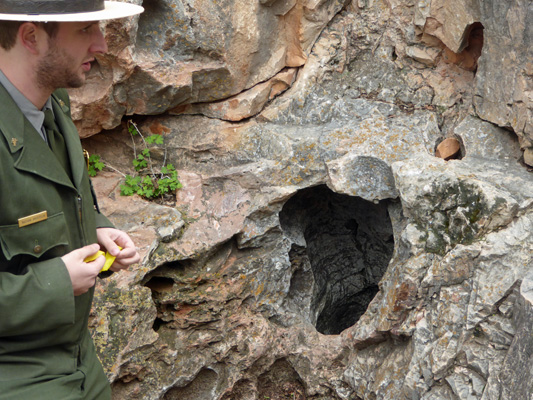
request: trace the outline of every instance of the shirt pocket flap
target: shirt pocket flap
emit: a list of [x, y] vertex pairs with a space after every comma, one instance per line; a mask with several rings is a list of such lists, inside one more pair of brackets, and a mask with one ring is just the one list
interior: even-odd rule
[[18, 255], [30, 255], [39, 258], [54, 247], [68, 245], [69, 241], [65, 215], [62, 212], [49, 217], [45, 220], [22, 227], [15, 225], [0, 226], [0, 242], [3, 253], [7, 261]]

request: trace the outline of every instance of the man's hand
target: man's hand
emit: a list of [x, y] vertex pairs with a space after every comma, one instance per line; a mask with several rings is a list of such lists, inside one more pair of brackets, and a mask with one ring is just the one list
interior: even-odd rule
[[[140, 257], [131, 238], [124, 232], [113, 228], [98, 228], [97, 233], [98, 243], [108, 252], [116, 258], [110, 270], [117, 271], [128, 268], [131, 265], [140, 261]], [[122, 247], [121, 251], [118, 246]]]
[[96, 278], [105, 263], [105, 257], [102, 256], [93, 261], [88, 263], [84, 262], [84, 259], [96, 253], [99, 249], [99, 244], [93, 244], [75, 250], [61, 257], [69, 273], [72, 284], [74, 295], [77, 296], [87, 292], [92, 287], [95, 285]]

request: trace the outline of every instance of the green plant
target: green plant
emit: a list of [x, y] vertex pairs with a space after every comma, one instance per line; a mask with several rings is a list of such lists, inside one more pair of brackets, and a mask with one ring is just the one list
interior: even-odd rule
[[[128, 121], [128, 131], [132, 137], [134, 153], [134, 157], [132, 163], [137, 175], [126, 175], [124, 184], [120, 185], [121, 195], [126, 196], [137, 194], [144, 198], [151, 199], [161, 197], [182, 187], [178, 179], [178, 175], [174, 166], [170, 163], [166, 163], [166, 148], [165, 151], [165, 157], [161, 167], [158, 171], [152, 161], [149, 145], [161, 145], [164, 143], [162, 135], [155, 134], [145, 137], [132, 121]], [[138, 135], [141, 139], [143, 144], [143, 150], [137, 153], [134, 137]]]
[[102, 171], [105, 165], [104, 164], [100, 159], [99, 155], [94, 154], [90, 156], [88, 160], [88, 174], [92, 177], [96, 176], [99, 171]]

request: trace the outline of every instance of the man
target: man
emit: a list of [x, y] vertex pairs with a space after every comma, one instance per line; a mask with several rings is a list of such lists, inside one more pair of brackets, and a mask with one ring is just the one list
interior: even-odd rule
[[140, 257], [128, 235], [112, 227], [111, 223], [99, 212], [87, 172], [77, 131], [70, 117], [69, 99], [64, 88], [82, 87], [95, 56], [108, 50], [97, 21], [134, 15], [143, 11], [142, 7], [126, 3], [97, 0], [0, 0], [0, 400], [29, 400], [110, 399], [110, 387], [96, 354], [87, 326], [96, 277], [104, 265], [104, 256], [88, 263], [83, 261], [101, 249], [117, 257], [110, 270], [117, 271], [139, 261]]

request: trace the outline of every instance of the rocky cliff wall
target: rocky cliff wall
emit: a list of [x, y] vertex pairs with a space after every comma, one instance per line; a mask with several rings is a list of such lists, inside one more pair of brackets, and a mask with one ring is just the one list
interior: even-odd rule
[[[533, 190], [531, 170], [532, 104], [531, 1], [355, 0], [351, 2], [331, 0], [189, 1], [153, 0], [142, 2], [147, 11], [138, 19], [105, 26], [112, 54], [99, 59], [85, 90], [73, 91], [75, 115], [87, 148], [101, 157], [108, 167], [94, 179], [103, 211], [136, 240], [144, 259], [137, 267], [99, 282], [91, 324], [97, 349], [111, 379], [114, 399], [222, 399], [226, 400], [301, 399], [516, 399], [530, 397], [529, 360], [531, 313], [528, 278], [533, 262]], [[130, 173], [134, 147], [125, 121], [132, 120], [143, 134], [162, 133], [165, 143], [152, 149], [154, 162], [170, 161], [177, 167], [183, 187], [173, 199], [157, 203], [118, 194], [123, 173]], [[442, 143], [448, 138], [457, 144], [459, 151], [444, 160]]]

